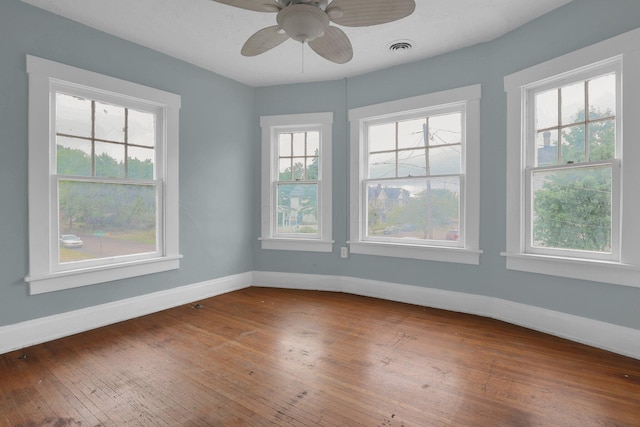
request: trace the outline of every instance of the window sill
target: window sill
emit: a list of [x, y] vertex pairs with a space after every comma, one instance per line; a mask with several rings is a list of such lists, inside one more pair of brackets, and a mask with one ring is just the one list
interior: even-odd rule
[[633, 265], [616, 262], [552, 256], [546, 255], [504, 252], [500, 254], [506, 257], [506, 269], [549, 275], [621, 285], [636, 287], [640, 287], [640, 268]]
[[149, 274], [178, 269], [180, 265], [180, 260], [183, 256], [179, 255], [178, 256], [166, 257], [135, 261], [108, 266], [103, 266], [38, 275], [26, 276], [25, 281], [29, 283], [29, 294], [33, 295], [90, 285]]
[[479, 265], [479, 257], [482, 252], [481, 250], [473, 249], [432, 246], [409, 245], [392, 243], [366, 242], [361, 241], [359, 242], [348, 242], [352, 254], [360, 254], [415, 259], [422, 260]]
[[314, 252], [321, 252], [328, 253], [333, 251], [334, 240], [302, 239], [269, 238], [259, 238], [262, 245], [262, 249], [275, 250], [307, 251]]

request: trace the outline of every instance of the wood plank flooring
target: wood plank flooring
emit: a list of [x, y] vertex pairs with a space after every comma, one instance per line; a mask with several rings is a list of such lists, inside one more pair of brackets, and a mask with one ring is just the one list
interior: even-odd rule
[[404, 426], [640, 426], [640, 361], [620, 356], [490, 319], [340, 293], [250, 288], [197, 302], [202, 306], [187, 305], [10, 353], [0, 355], [0, 426], [48, 427], [93, 426], [349, 426], [399, 427]]

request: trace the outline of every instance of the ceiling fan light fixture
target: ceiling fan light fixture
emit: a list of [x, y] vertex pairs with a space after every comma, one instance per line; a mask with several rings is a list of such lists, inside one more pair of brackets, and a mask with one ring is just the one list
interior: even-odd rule
[[314, 5], [308, 4], [292, 4], [279, 11], [277, 17], [277, 22], [284, 30], [289, 37], [300, 42], [309, 42], [323, 35], [329, 24], [329, 17], [322, 9]]

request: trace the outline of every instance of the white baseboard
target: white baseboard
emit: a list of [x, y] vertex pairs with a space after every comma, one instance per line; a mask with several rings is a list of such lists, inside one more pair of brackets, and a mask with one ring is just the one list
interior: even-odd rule
[[252, 272], [248, 272], [199, 283], [188, 285], [91, 307], [0, 327], [0, 354], [111, 324], [138, 317], [225, 293], [251, 286]]
[[634, 358], [640, 359], [640, 330], [546, 309], [492, 297], [414, 286], [349, 277], [266, 272], [254, 271], [253, 276], [253, 285], [257, 286], [337, 291], [465, 313], [478, 315], [507, 322]]
[[253, 271], [239, 274], [73, 311], [0, 327], [0, 354], [167, 309], [251, 286], [342, 292], [425, 306], [493, 318], [634, 358], [640, 359], [640, 330], [492, 297], [364, 279], [339, 276]]

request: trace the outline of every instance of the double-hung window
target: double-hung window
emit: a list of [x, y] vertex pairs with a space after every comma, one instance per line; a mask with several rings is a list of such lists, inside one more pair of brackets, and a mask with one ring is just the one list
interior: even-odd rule
[[479, 103], [480, 85], [463, 88], [350, 110], [351, 130], [351, 252], [356, 253], [477, 264], [479, 255], [478, 244]]
[[27, 279], [32, 293], [46, 292], [178, 268], [177, 157], [177, 124], [180, 99], [175, 95], [34, 57], [28, 56], [26, 61], [30, 79], [29, 128], [30, 275]]
[[262, 227], [261, 239], [263, 249], [297, 250], [323, 252], [331, 252], [333, 248], [332, 234], [331, 167], [331, 135], [332, 113], [315, 113], [278, 116], [265, 116], [261, 117], [262, 137]]
[[632, 32], [505, 77], [505, 88], [508, 98], [508, 136], [507, 253], [507, 268], [621, 284], [640, 283], [633, 271], [638, 264], [637, 226], [632, 223], [640, 212], [632, 186], [640, 178], [633, 165], [640, 160], [634, 140], [640, 135], [637, 131], [638, 95], [637, 85], [638, 65], [637, 43], [640, 33]]

